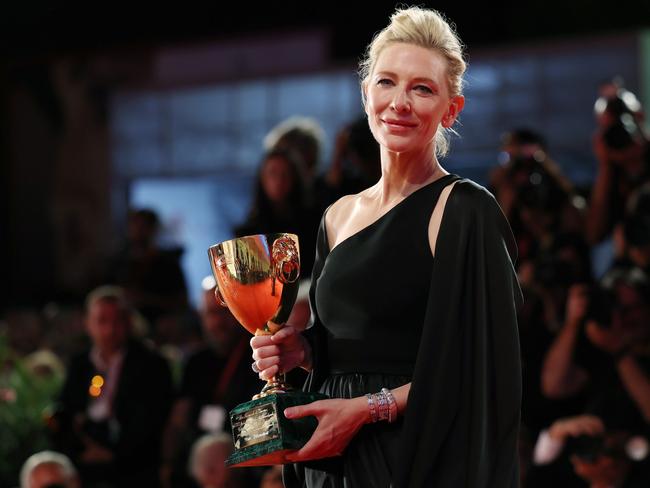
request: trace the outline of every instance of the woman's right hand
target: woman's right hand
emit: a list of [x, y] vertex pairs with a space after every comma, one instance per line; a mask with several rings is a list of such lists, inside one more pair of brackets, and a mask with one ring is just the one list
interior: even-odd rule
[[311, 348], [308, 342], [302, 335], [299, 330], [289, 325], [286, 325], [272, 335], [264, 335], [254, 336], [250, 342], [253, 352], [253, 358], [255, 362], [255, 367], [259, 370], [258, 377], [263, 380], [268, 380], [278, 373], [285, 373], [297, 367], [301, 367], [307, 370], [311, 370], [312, 357]]

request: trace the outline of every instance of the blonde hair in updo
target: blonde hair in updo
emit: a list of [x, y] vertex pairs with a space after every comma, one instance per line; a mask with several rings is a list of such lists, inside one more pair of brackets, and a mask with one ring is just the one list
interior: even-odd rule
[[[466, 63], [463, 56], [463, 45], [451, 25], [437, 11], [415, 7], [399, 9], [391, 16], [390, 24], [376, 35], [368, 47], [364, 58], [361, 62], [359, 72], [362, 83], [365, 83], [372, 73], [379, 56], [385, 47], [393, 43], [406, 43], [437, 51], [447, 60], [447, 79], [449, 92], [451, 97], [462, 94], [463, 82], [463, 75], [466, 69]], [[449, 149], [449, 132], [456, 133], [452, 128], [446, 129], [440, 126], [436, 134], [436, 156], [445, 156]]]

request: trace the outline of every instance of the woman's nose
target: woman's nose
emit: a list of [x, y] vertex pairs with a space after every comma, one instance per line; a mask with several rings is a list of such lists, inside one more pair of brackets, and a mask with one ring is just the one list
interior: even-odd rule
[[401, 112], [410, 111], [411, 106], [409, 98], [407, 93], [403, 90], [397, 90], [391, 104], [391, 108], [397, 112]]

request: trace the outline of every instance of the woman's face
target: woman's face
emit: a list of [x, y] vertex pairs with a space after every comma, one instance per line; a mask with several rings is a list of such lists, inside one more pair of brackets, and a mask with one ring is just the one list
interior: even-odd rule
[[261, 173], [261, 182], [264, 192], [270, 201], [274, 203], [280, 203], [286, 200], [294, 184], [294, 179], [289, 162], [281, 157], [272, 157], [265, 161]]
[[371, 130], [376, 140], [389, 151], [399, 153], [428, 150], [434, 153], [435, 137], [439, 124], [450, 128], [464, 105], [464, 98], [460, 96], [450, 97], [447, 79], [447, 61], [441, 54], [433, 50], [410, 44], [400, 43], [388, 44], [381, 52], [373, 70], [363, 87], [366, 97], [366, 110]]

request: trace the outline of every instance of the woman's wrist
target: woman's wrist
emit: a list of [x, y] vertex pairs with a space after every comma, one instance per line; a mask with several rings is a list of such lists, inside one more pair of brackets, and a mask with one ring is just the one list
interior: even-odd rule
[[393, 395], [392, 391], [386, 388], [382, 388], [379, 392], [371, 394], [366, 394], [369, 422], [374, 423], [382, 421], [386, 421], [390, 423], [394, 422], [397, 418], [398, 410], [397, 403]]

